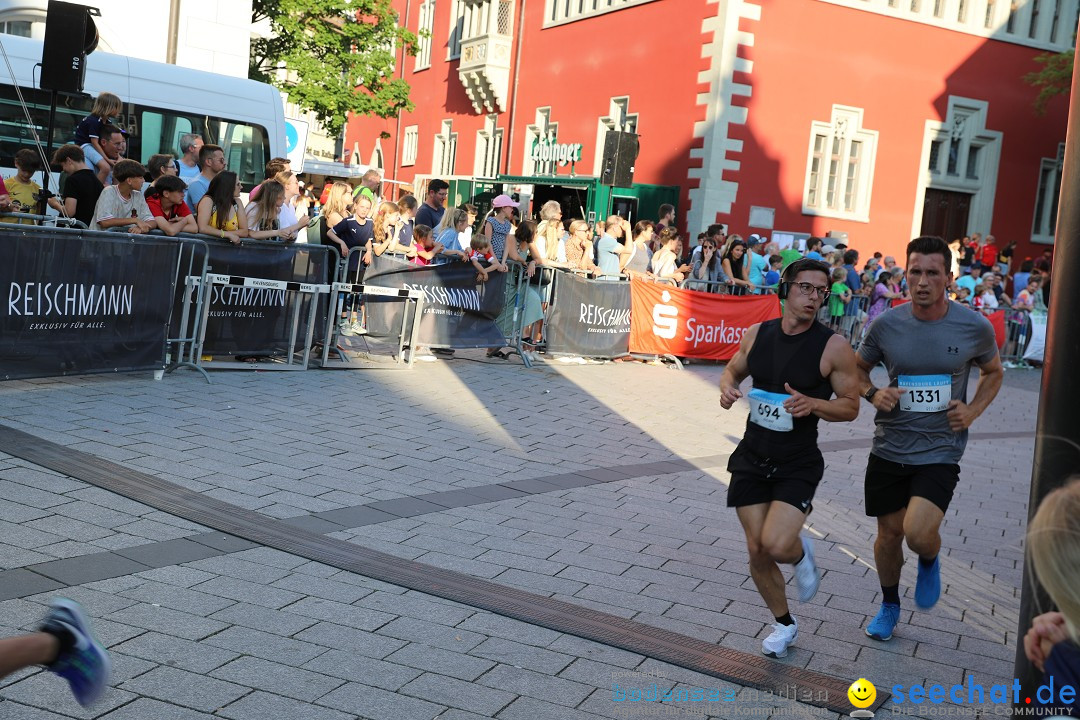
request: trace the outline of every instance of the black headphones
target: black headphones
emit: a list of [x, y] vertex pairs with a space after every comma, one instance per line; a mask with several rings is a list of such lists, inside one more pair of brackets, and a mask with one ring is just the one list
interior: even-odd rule
[[[808, 270], [824, 272], [828, 278], [827, 283], [831, 281], [831, 267], [825, 262], [809, 258], [803, 258], [789, 264], [783, 271], [782, 280], [778, 285], [777, 294], [779, 299], [783, 300], [787, 299], [793, 279], [801, 272]], [[827, 294], [823, 300], [828, 298], [828, 292]]]

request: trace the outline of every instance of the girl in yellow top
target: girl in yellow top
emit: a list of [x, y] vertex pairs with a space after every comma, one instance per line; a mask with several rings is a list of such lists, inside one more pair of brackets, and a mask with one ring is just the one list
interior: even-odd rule
[[247, 216], [242, 207], [239, 198], [242, 189], [236, 173], [229, 171], [223, 171], [211, 180], [206, 193], [199, 201], [197, 207], [197, 217], [199, 232], [237, 244], [248, 235]]

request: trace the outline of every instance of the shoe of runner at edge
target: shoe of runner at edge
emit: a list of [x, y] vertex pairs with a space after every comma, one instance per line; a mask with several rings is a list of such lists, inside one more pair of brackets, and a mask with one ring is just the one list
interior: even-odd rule
[[936, 604], [940, 596], [941, 590], [940, 567], [940, 556], [936, 556], [931, 566], [926, 568], [919, 561], [916, 585], [914, 595], [916, 605], [921, 609], [930, 609]]
[[42, 623], [41, 630], [56, 635], [70, 635], [74, 641], [70, 648], [61, 651], [56, 660], [46, 668], [65, 679], [78, 703], [85, 707], [96, 701], [105, 691], [111, 670], [111, 662], [106, 650], [92, 635], [87, 618], [77, 602], [64, 598], [55, 598], [50, 604], [49, 611]]
[[762, 641], [762, 651], [765, 656], [776, 658], [783, 658], [787, 656], [789, 648], [797, 638], [798, 632], [798, 625], [796, 619], [794, 624], [789, 626], [778, 623], [772, 624], [773, 632]]
[[878, 613], [869, 623], [865, 629], [866, 635], [873, 639], [881, 641], [887, 641], [891, 639], [900, 614], [900, 606], [888, 603], [882, 603]]
[[804, 555], [802, 560], [794, 566], [794, 572], [798, 593], [799, 602], [805, 603], [811, 600], [816, 594], [820, 585], [820, 573], [814, 560], [812, 541], [804, 536], [800, 536]]

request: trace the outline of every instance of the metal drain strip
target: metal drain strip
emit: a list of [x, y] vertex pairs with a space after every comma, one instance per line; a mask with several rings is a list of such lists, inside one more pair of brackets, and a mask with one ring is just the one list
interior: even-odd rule
[[[0, 447], [6, 453], [187, 520], [291, 554], [375, 579], [460, 603], [559, 632], [581, 637], [785, 698], [793, 685], [798, 688], [799, 701], [843, 714], [851, 710], [846, 694], [849, 681], [788, 665], [760, 656], [720, 647], [692, 637], [452, 571], [420, 563], [278, 523], [273, 518], [220, 501], [161, 479], [6, 426], [0, 426]], [[879, 693], [874, 710], [886, 701], [889, 693]]]

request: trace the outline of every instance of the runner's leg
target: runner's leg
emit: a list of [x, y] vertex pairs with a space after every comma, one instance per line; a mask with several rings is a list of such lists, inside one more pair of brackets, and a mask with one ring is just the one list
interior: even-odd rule
[[56, 636], [43, 632], [38, 632], [9, 638], [0, 639], [0, 678], [27, 667], [49, 664], [56, 659], [60, 649], [60, 642]]
[[887, 641], [891, 639], [900, 614], [899, 588], [900, 574], [903, 562], [904, 519], [906, 512], [905, 508], [878, 517], [878, 533], [875, 543], [875, 559], [883, 596], [882, 603], [877, 613], [866, 626], [865, 631], [866, 635], [876, 640]]
[[761, 503], [737, 508], [737, 513], [746, 535], [751, 575], [759, 592], [773, 616], [779, 618], [787, 615], [789, 611], [784, 578], [776, 562], [762, 543], [762, 534], [771, 507], [783, 503]]
[[874, 547], [874, 556], [881, 586], [892, 586], [899, 584], [901, 569], [904, 563], [903, 552], [903, 543], [905, 536], [905, 520], [906, 508], [878, 517], [878, 532]]
[[919, 496], [913, 496], [910, 500], [903, 522], [903, 532], [909, 548], [921, 558], [929, 560], [935, 558], [939, 553], [941, 545], [941, 539], [939, 531], [940, 525], [944, 517], [944, 512], [931, 501]]
[[940, 597], [941, 587], [939, 554], [941, 543], [939, 529], [944, 516], [943, 510], [926, 498], [918, 496], [912, 496], [904, 524], [904, 530], [908, 545], [918, 556], [918, 575], [914, 594], [916, 605], [922, 609], [928, 609], [934, 606]]
[[766, 552], [775, 563], [796, 564], [803, 556], [803, 549], [800, 534], [806, 515], [803, 511], [786, 502], [776, 501], [770, 504], [761, 533], [761, 542]]

